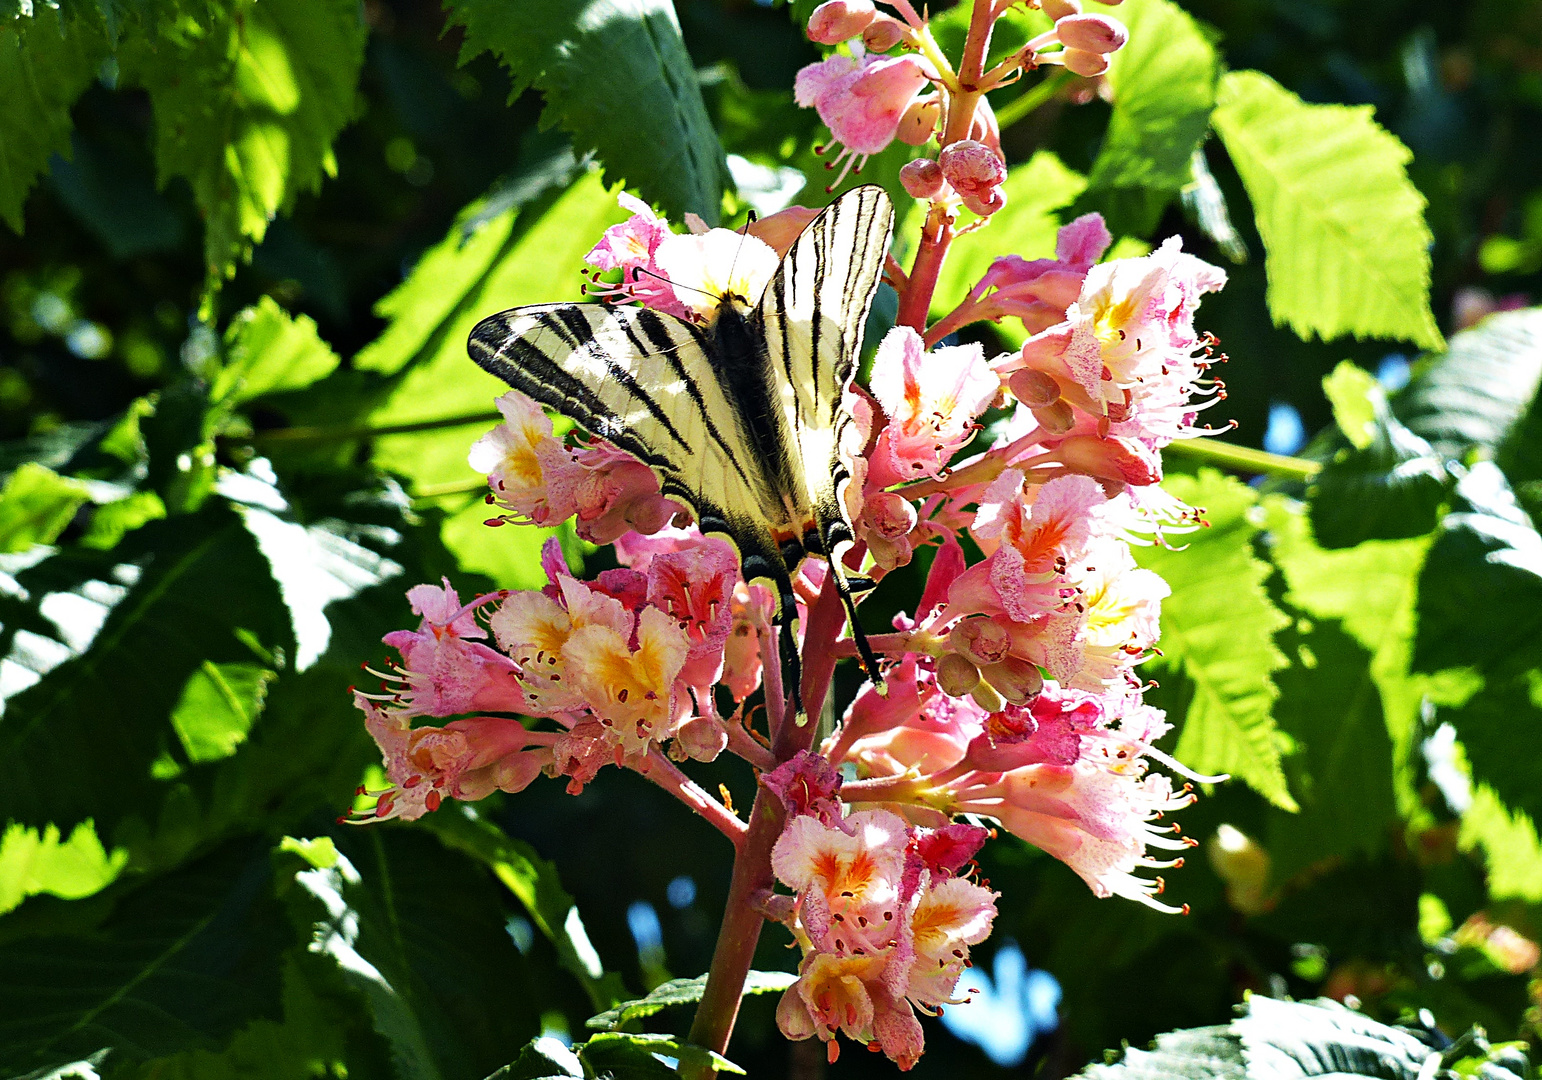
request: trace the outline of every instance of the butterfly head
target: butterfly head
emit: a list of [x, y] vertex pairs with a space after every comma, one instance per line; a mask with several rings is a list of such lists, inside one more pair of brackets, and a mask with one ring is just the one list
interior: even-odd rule
[[713, 229], [701, 234], [672, 236], [659, 246], [656, 256], [657, 265], [668, 276], [678, 300], [702, 321], [712, 324], [724, 309], [744, 311], [756, 304], [780, 263], [772, 247], [755, 237], [724, 229]]

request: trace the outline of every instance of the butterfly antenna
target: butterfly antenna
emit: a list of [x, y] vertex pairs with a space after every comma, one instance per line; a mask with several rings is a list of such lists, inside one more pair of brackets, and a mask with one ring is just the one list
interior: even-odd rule
[[641, 276], [647, 276], [669, 285], [674, 288], [684, 288], [688, 290], [698, 292], [719, 301], [721, 298], [706, 290], [676, 282], [666, 276], [642, 267], [634, 267], [632, 271], [632, 278], [634, 282]]
[[732, 282], [733, 274], [737, 264], [737, 260], [744, 247], [745, 239], [749, 236], [748, 228], [758, 220], [758, 214], [751, 208], [747, 213], [746, 223], [742, 230], [737, 230], [742, 238], [736, 249], [726, 280]]

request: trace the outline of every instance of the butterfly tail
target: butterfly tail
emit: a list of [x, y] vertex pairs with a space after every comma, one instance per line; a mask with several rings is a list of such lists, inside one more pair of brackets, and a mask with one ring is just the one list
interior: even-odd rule
[[804, 726], [808, 721], [802, 695], [802, 676], [796, 629], [797, 617], [796, 599], [788, 572], [784, 568], [775, 578], [779, 602], [778, 622], [780, 629], [779, 652], [784, 690], [791, 698], [798, 726]]

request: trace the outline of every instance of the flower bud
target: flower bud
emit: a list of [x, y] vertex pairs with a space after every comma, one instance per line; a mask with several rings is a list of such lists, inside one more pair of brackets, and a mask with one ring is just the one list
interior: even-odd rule
[[809, 39], [815, 43], [830, 45], [838, 44], [862, 33], [874, 20], [877, 14], [872, 0], [829, 0], [815, 9], [810, 18], [807, 31]]
[[888, 540], [894, 540], [908, 535], [917, 524], [917, 515], [914, 505], [896, 492], [876, 492], [865, 501], [863, 516], [878, 536]]
[[980, 142], [972, 140], [960, 140], [945, 147], [939, 156], [939, 163], [944, 176], [959, 195], [967, 208], [983, 217], [992, 214], [1005, 205], [1005, 196], [999, 187], [1006, 180], [1006, 169], [1002, 160], [991, 148]]
[[981, 677], [979, 669], [966, 658], [958, 653], [947, 653], [939, 660], [937, 666], [937, 679], [939, 687], [949, 696], [961, 698], [971, 693], [979, 685]]
[[1068, 16], [1080, 14], [1082, 9], [1080, 0], [1042, 0], [1040, 7], [1046, 15], [1057, 22]]
[[948, 639], [950, 647], [976, 664], [985, 665], [998, 663], [1007, 657], [1010, 647], [1009, 636], [1003, 627], [986, 618], [969, 618], [962, 621], [953, 628]]
[[768, 244], [780, 257], [785, 256], [803, 230], [820, 211], [816, 209], [794, 205], [750, 223], [744, 231]]
[[878, 53], [887, 52], [910, 36], [909, 30], [902, 22], [888, 15], [878, 14], [871, 24], [862, 32], [864, 46], [871, 52]]
[[1115, 52], [1128, 41], [1128, 31], [1120, 21], [1107, 16], [1092, 14], [1074, 14], [1058, 20], [1055, 28], [1057, 37], [1069, 49], [1105, 54]]
[[671, 747], [671, 755], [678, 760], [691, 759], [704, 762], [710, 762], [716, 759], [727, 745], [728, 737], [726, 729], [722, 723], [713, 717], [695, 716], [685, 722], [675, 733], [674, 741]]
[[909, 106], [900, 120], [896, 135], [900, 142], [913, 146], [921, 146], [933, 137], [941, 114], [941, 105], [939, 96], [933, 95], [918, 99]]
[[1054, 405], [1061, 397], [1060, 386], [1054, 377], [1042, 371], [1025, 368], [1014, 373], [1009, 380], [1008, 386], [1014, 396], [1027, 405], [1035, 409]]
[[1007, 657], [1003, 662], [986, 667], [981, 675], [1008, 702], [1015, 705], [1026, 705], [1037, 699], [1044, 686], [1043, 677], [1038, 667], [1031, 662], [1015, 657]]
[[1065, 68], [1077, 75], [1091, 78], [1105, 74], [1111, 65], [1106, 54], [1067, 47], [1061, 54]]
[[1229, 824], [1222, 824], [1206, 844], [1206, 854], [1213, 868], [1225, 885], [1228, 903], [1241, 913], [1251, 915], [1262, 914], [1274, 905], [1268, 894], [1271, 860], [1269, 853], [1253, 839]]
[[971, 697], [980, 708], [989, 713], [995, 713], [1001, 711], [1005, 704], [1002, 698], [989, 684], [982, 681], [971, 693]]
[[1061, 463], [1074, 470], [1095, 477], [1141, 486], [1157, 483], [1162, 479], [1160, 456], [1135, 439], [1116, 437], [1101, 438], [1091, 435], [1076, 435], [1064, 440], [1054, 452]]
[[932, 199], [942, 190], [944, 179], [940, 168], [933, 159], [916, 159], [902, 167], [899, 174], [901, 184], [909, 194], [918, 199]]
[[1069, 403], [1060, 398], [1048, 406], [1032, 407], [1031, 411], [1042, 428], [1054, 435], [1060, 435], [1070, 431], [1075, 425], [1075, 414]]

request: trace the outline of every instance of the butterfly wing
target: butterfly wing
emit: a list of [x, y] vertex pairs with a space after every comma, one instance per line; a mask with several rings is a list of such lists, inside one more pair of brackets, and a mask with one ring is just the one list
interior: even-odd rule
[[780, 264], [757, 307], [755, 320], [764, 339], [774, 383], [783, 403], [789, 449], [797, 457], [792, 473], [804, 487], [794, 495], [798, 504], [812, 509], [818, 530], [818, 548], [805, 538], [805, 546], [828, 555], [868, 672], [879, 686], [876, 664], [860, 628], [839, 556], [854, 538], [843, 499], [851, 477], [839, 453], [843, 435], [853, 421], [843, 399], [853, 377], [867, 319], [882, 273], [895, 217], [892, 203], [882, 187], [866, 185], [850, 190], [825, 209], [805, 228]]

